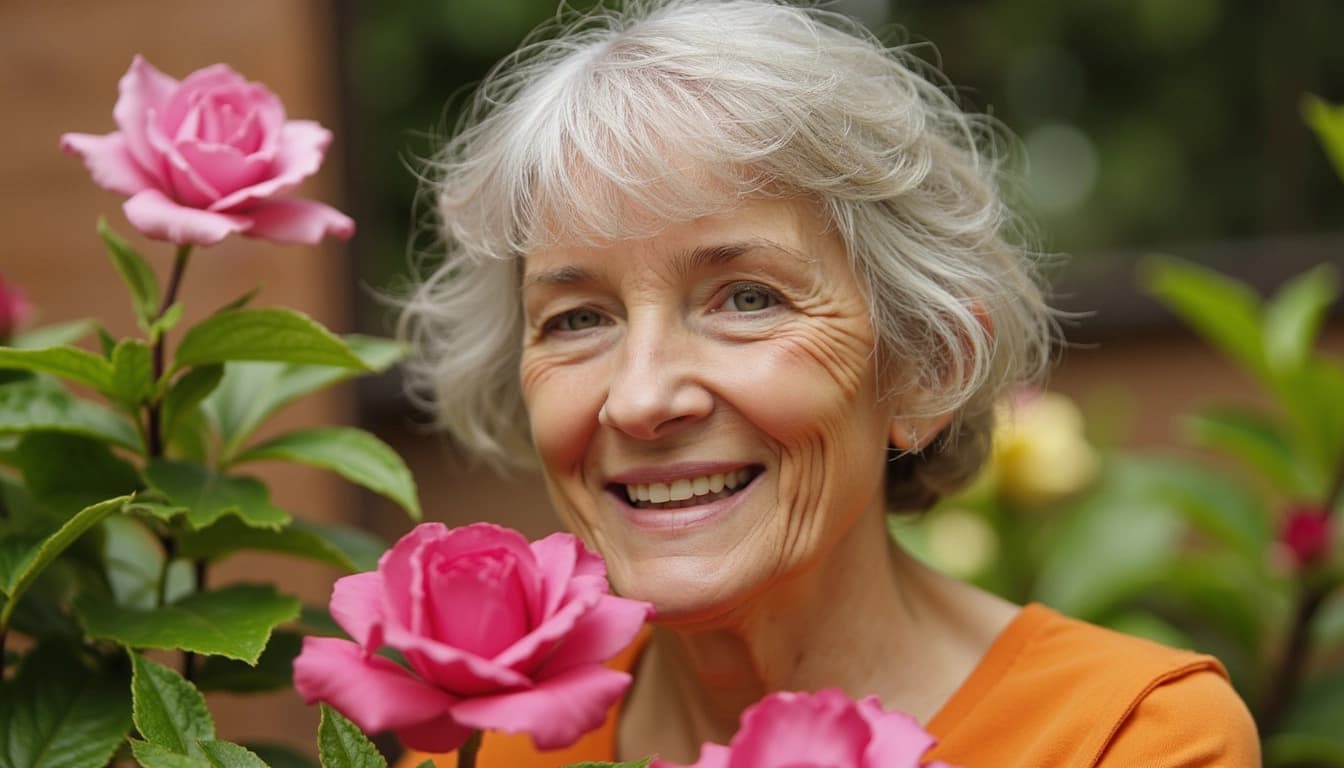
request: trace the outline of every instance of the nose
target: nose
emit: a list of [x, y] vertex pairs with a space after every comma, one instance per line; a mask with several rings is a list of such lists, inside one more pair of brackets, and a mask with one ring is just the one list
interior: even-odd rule
[[681, 427], [701, 420], [713, 410], [714, 400], [700, 373], [708, 367], [696, 335], [676, 323], [652, 318], [636, 318], [631, 316], [612, 370], [605, 399], [598, 414], [599, 424], [640, 440], [651, 440], [667, 436]]

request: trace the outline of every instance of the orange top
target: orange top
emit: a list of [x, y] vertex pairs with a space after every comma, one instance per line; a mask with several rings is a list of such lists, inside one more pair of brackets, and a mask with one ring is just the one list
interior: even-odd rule
[[[1244, 705], [1228, 683], [1223, 666], [1213, 657], [1168, 648], [1067, 618], [1040, 604], [1025, 606], [991, 646], [979, 665], [926, 727], [940, 741], [927, 757], [967, 768], [987, 768], [1011, 765], [1038, 768], [1145, 768], [1218, 766], [1222, 768], [1257, 768], [1261, 765], [1254, 723]], [[567, 749], [538, 753], [525, 735], [487, 734], [477, 760], [477, 768], [554, 768], [579, 761], [613, 761], [620, 705], [614, 706], [603, 726]], [[631, 670], [643, 645], [638, 642], [611, 663]], [[436, 768], [457, 768], [454, 755], [435, 756]], [[407, 755], [398, 768], [414, 768], [426, 755]]]

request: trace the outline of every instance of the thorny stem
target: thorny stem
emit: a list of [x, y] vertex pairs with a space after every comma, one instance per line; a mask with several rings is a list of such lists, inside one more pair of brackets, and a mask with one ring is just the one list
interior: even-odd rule
[[[1299, 685], [1309, 654], [1310, 632], [1313, 621], [1337, 584], [1330, 582], [1304, 584], [1296, 608], [1285, 649], [1273, 676], [1260, 713], [1259, 724], [1262, 735], [1267, 737], [1277, 729]], [[1344, 500], [1344, 464], [1340, 465], [1325, 499], [1325, 513], [1332, 516]]]

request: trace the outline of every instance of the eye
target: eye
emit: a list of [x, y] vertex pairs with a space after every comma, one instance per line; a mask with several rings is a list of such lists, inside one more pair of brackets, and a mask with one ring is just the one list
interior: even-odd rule
[[743, 284], [733, 288], [729, 296], [716, 311], [723, 310], [738, 312], [757, 312], [779, 304], [779, 300], [775, 294], [764, 286], [753, 284]]
[[581, 308], [560, 314], [546, 321], [543, 327], [543, 331], [577, 332], [603, 325], [604, 319], [600, 313], [591, 309]]

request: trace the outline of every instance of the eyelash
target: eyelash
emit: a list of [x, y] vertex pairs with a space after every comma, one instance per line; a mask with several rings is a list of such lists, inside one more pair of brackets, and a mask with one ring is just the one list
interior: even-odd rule
[[[777, 292], [761, 283], [732, 283], [727, 289], [727, 295], [720, 303], [710, 310], [711, 313], [730, 312], [741, 314], [753, 314], [765, 311], [782, 303], [782, 299]], [[580, 333], [605, 324], [606, 317], [599, 311], [585, 306], [560, 313], [546, 320], [541, 327], [542, 336], [554, 333]], [[764, 296], [767, 302], [766, 306], [755, 310], [725, 309], [724, 305], [731, 301], [741, 293], [747, 291], [754, 291]], [[582, 328], [563, 327], [579, 315], [592, 315], [595, 322]]]
[[[761, 283], [736, 283], [729, 286], [727, 296], [711, 312], [717, 313], [726, 311], [744, 314], [755, 314], [779, 305], [783, 302], [778, 293]], [[763, 295], [768, 303], [763, 307], [755, 310], [729, 309], [723, 307], [744, 291], [754, 291]]]

